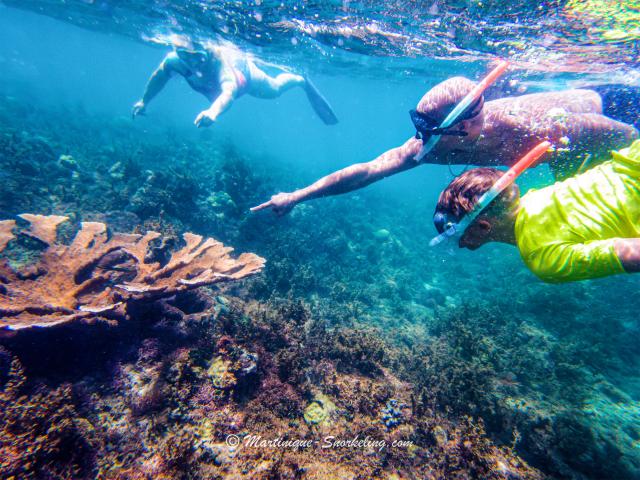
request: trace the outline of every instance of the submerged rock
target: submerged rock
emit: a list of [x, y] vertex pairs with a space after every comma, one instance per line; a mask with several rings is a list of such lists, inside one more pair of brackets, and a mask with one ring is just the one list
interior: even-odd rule
[[448, 440], [448, 436], [446, 431], [443, 427], [439, 425], [435, 425], [432, 430], [431, 433], [434, 439], [438, 446], [443, 447], [445, 446]]
[[312, 426], [321, 425], [330, 425], [333, 418], [331, 418], [336, 410], [336, 406], [329, 397], [323, 394], [318, 394], [307, 406], [304, 411], [304, 418], [307, 424]]
[[207, 372], [211, 380], [214, 387], [223, 390], [228, 390], [234, 388], [237, 383], [237, 379], [231, 370], [231, 362], [222, 358], [223, 357], [217, 356], [213, 361]]
[[77, 170], [78, 166], [77, 162], [72, 155], [60, 155], [59, 159], [58, 160], [58, 164], [62, 167], [69, 170]]
[[207, 373], [214, 387], [221, 390], [230, 390], [239, 387], [245, 387], [256, 377], [259, 358], [257, 354], [250, 352], [236, 345], [229, 345], [229, 351], [223, 350], [220, 355], [216, 356], [211, 363]]
[[383, 228], [378, 230], [373, 233], [374, 238], [378, 239], [379, 240], [388, 240], [391, 236], [391, 232], [390, 234], [389, 230]]

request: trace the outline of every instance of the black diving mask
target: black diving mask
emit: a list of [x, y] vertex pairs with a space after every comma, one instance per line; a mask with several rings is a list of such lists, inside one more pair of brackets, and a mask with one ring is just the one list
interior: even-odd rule
[[461, 130], [451, 130], [451, 127], [457, 125], [463, 121], [473, 118], [479, 114], [483, 106], [484, 101], [481, 95], [477, 100], [470, 105], [456, 120], [456, 121], [447, 127], [442, 128], [438, 119], [435, 119], [430, 115], [419, 112], [415, 109], [410, 110], [410, 116], [413, 124], [416, 129], [416, 133], [415, 138], [424, 140], [434, 135], [467, 136], [469, 133]]
[[441, 234], [454, 226], [456, 222], [454, 219], [449, 218], [449, 214], [442, 212], [436, 212], [433, 217], [433, 222], [435, 227], [439, 234]]

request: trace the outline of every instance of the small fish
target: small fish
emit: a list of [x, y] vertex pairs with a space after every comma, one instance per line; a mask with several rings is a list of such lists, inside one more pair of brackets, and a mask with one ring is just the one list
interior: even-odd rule
[[114, 266], [108, 267], [98, 266], [96, 267], [102, 270], [113, 271], [131, 273], [131, 272], [135, 272], [137, 271], [133, 268], [129, 268]]

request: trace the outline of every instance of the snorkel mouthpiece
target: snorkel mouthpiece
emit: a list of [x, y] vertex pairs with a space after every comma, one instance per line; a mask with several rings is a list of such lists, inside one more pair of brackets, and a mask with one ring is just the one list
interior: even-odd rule
[[447, 222], [447, 215], [443, 213], [439, 212], [434, 215], [434, 221], [437, 229], [442, 232], [430, 241], [429, 245], [433, 247], [455, 236], [461, 236], [469, 225], [485, 210], [498, 195], [514, 182], [519, 175], [520, 175], [544, 154], [550, 149], [551, 143], [547, 141], [543, 141], [537, 145], [526, 154], [512, 167], [493, 184], [492, 187], [481, 196], [472, 210], [460, 219], [457, 223]]
[[[486, 89], [491, 85], [505, 72], [509, 65], [507, 61], [501, 61], [490, 73], [467, 94], [446, 117], [437, 129], [434, 129], [434, 134], [429, 137], [428, 141], [424, 143], [421, 150], [415, 158], [416, 162], [420, 162], [434, 147], [440, 139], [444, 129], [446, 129], [452, 125], [458, 120], [462, 113], [466, 111], [471, 104], [477, 102]], [[414, 118], [412, 113], [412, 120]]]

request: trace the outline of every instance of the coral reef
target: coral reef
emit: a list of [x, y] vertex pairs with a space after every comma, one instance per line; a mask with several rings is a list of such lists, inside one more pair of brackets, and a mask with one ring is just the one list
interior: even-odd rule
[[[481, 422], [468, 418], [458, 423], [418, 402], [416, 387], [395, 377], [385, 365], [371, 360], [349, 369], [340, 366], [343, 358], [356, 358], [373, 334], [349, 329], [329, 335], [325, 324], [300, 303], [283, 302], [260, 304], [225, 295], [224, 310], [213, 294], [193, 304], [192, 314], [180, 316], [179, 328], [161, 328], [171, 310], [161, 310], [151, 326], [147, 317], [112, 326], [129, 339], [128, 329], [139, 329], [133, 323], [140, 322], [146, 329], [135, 353], [131, 355], [131, 339], [108, 356], [112, 367], [101, 375], [89, 366], [72, 383], [58, 373], [46, 377], [51, 384], [46, 391], [38, 379], [25, 377], [33, 366], [21, 367], [16, 355], [3, 349], [0, 376], [5, 384], [0, 404], [7, 416], [22, 412], [19, 421], [9, 420], [0, 434], [0, 444], [10, 455], [0, 466], [0, 476], [98, 478], [253, 478], [258, 479], [299, 477], [314, 478], [379, 478], [420, 476], [426, 478], [543, 478], [508, 449], [496, 447], [487, 437]], [[390, 428], [379, 420], [391, 412], [395, 420], [401, 407], [404, 420]], [[346, 343], [340, 345], [338, 356], [329, 348], [337, 338], [348, 338], [354, 340], [353, 352]], [[378, 338], [377, 346], [385, 351], [390, 347]], [[9, 349], [18, 346], [11, 338], [5, 342]], [[69, 363], [78, 355], [71, 350], [67, 351]], [[35, 342], [43, 336], [26, 330]], [[35, 430], [33, 435], [22, 433], [27, 426]], [[55, 415], [44, 407], [44, 403], [56, 409]]]
[[381, 413], [381, 420], [388, 429], [396, 427], [406, 420], [402, 409], [406, 407], [404, 404], [400, 403], [395, 399], [390, 399]]
[[91, 473], [95, 464], [95, 453], [99, 446], [99, 441], [95, 434], [93, 425], [76, 410], [72, 385], [64, 384], [50, 390], [43, 385], [30, 388], [26, 386], [26, 378], [20, 361], [0, 346], [0, 354], [9, 359], [6, 366], [6, 378], [0, 390], [0, 475], [4, 478], [87, 478]]
[[335, 415], [336, 407], [329, 397], [323, 394], [319, 393], [313, 399], [306, 407], [304, 410], [304, 419], [310, 426], [331, 426], [332, 417]]
[[[125, 319], [129, 303], [137, 301], [151, 301], [193, 288], [246, 277], [261, 271], [264, 259], [252, 254], [242, 254], [235, 260], [228, 254], [233, 250], [210, 238], [203, 241], [202, 236], [184, 233], [185, 247], [172, 254], [165, 265], [147, 261], [151, 242], [161, 236], [155, 232], [149, 232], [144, 235], [128, 234], [108, 234], [105, 224], [85, 221], [69, 246], [56, 242], [58, 225], [66, 221], [67, 217], [24, 214], [19, 217], [29, 223], [29, 228], [21, 230], [20, 234], [39, 240], [46, 246], [38, 261], [27, 268], [14, 270], [6, 259], [0, 262], [0, 328], [15, 330], [36, 327], [46, 327], [81, 319]], [[14, 236], [11, 231], [15, 224], [13, 220], [0, 221], [0, 254]]]
[[234, 374], [231, 370], [231, 362], [220, 357], [216, 357], [212, 362], [207, 372], [211, 379], [211, 384], [216, 388], [222, 390], [229, 390], [236, 386], [237, 380]]
[[[11, 365], [22, 365], [19, 391], [4, 388], [0, 406], [9, 417], [0, 435], [0, 477], [43, 478], [529, 478], [638, 479], [637, 412], [640, 327], [634, 277], [549, 287], [533, 281], [516, 256], [499, 247], [477, 256], [433, 252], [423, 240], [432, 236], [432, 204], [365, 190], [352, 197], [306, 203], [278, 222], [267, 215], [250, 215], [248, 209], [279, 188], [290, 188], [311, 179], [280, 169], [263, 156], [245, 155], [214, 136], [88, 114], [80, 109], [49, 108], [37, 102], [0, 95], [0, 219], [31, 210], [70, 218], [58, 228], [57, 249], [70, 247], [76, 223], [97, 222], [142, 238], [149, 229], [163, 235], [150, 242], [143, 265], [165, 268], [182, 243], [177, 232], [192, 231], [268, 258], [264, 273], [244, 282], [219, 282], [214, 292], [207, 288], [152, 295], [154, 302], [135, 300], [144, 294], [116, 287], [134, 281], [133, 257], [123, 262], [109, 254], [74, 280], [85, 281], [94, 275], [110, 277], [106, 299], [125, 302], [113, 312], [92, 312], [87, 318], [119, 319], [124, 306], [129, 320], [87, 329], [78, 322], [67, 322], [54, 329], [23, 329], [21, 334], [0, 339], [0, 387], [7, 385]], [[48, 247], [40, 240], [16, 233], [22, 222], [0, 222], [3, 268], [23, 276], [21, 284], [48, 277], [36, 269]], [[279, 448], [259, 444], [270, 439], [322, 441], [326, 437], [412, 442], [401, 448], [322, 448], [314, 446]], [[335, 405], [326, 424], [306, 422], [304, 409]], [[242, 444], [234, 448], [224, 441], [229, 434], [238, 435]], [[87, 127], [98, 133], [87, 139]]]

